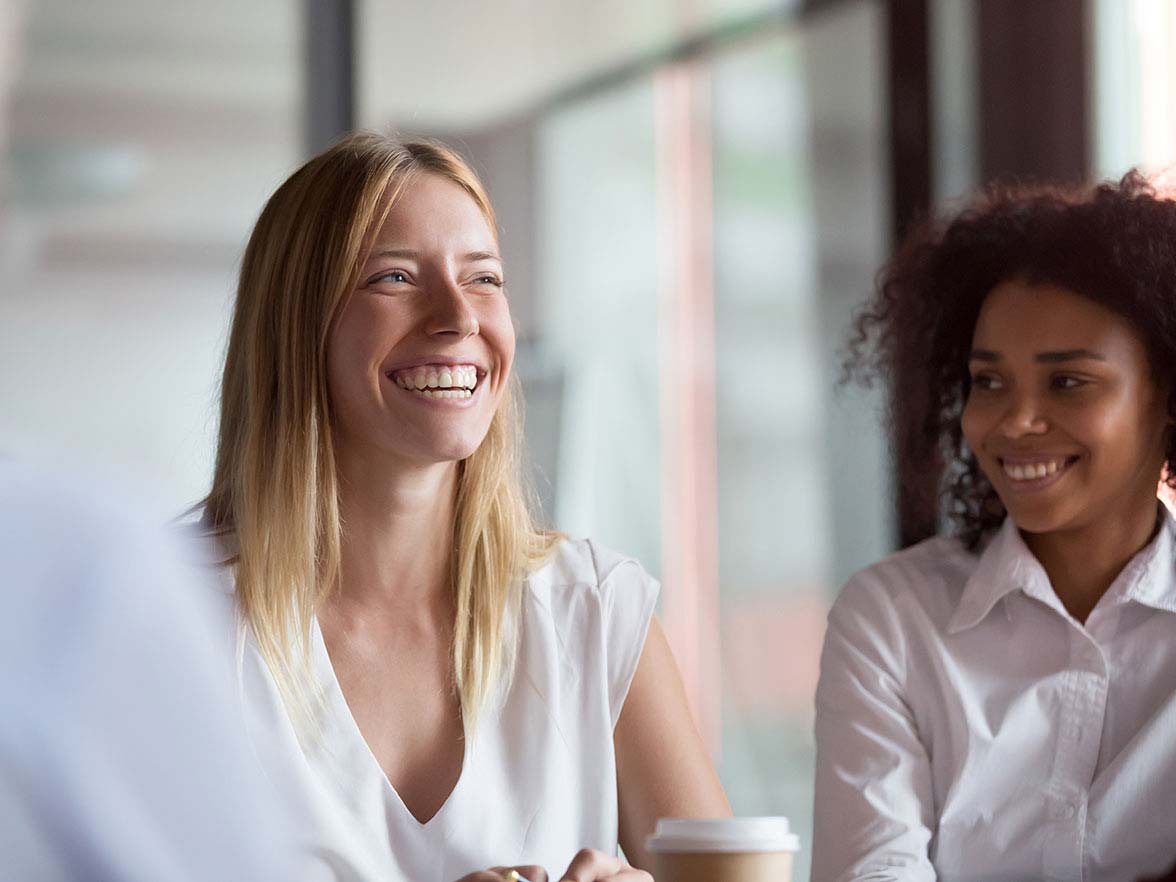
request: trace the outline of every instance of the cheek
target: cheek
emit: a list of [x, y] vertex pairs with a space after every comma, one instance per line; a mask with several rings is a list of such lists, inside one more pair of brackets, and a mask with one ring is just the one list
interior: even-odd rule
[[1112, 405], [1084, 415], [1076, 429], [1090, 439], [1091, 446], [1097, 445], [1100, 449], [1130, 463], [1137, 463], [1163, 458], [1166, 438], [1164, 415], [1156, 408], [1141, 406], [1139, 400], [1119, 400]]
[[329, 393], [336, 406], [346, 406], [346, 402], [361, 395], [363, 387], [367, 384], [368, 364], [370, 360], [370, 352], [374, 350], [372, 339], [375, 323], [360, 315], [354, 310], [346, 309], [334, 324], [328, 337], [326, 359], [327, 380]]
[[503, 301], [491, 309], [487, 310], [479, 322], [481, 333], [500, 362], [504, 376], [509, 370], [516, 350], [516, 338], [512, 319], [507, 304]]
[[965, 405], [961, 414], [961, 429], [966, 441], [973, 452], [978, 452], [986, 432], [987, 422], [983, 409], [973, 398], [969, 398]]
[[334, 354], [334, 359], [341, 368], [347, 369], [379, 363], [399, 335], [397, 316], [366, 302], [352, 302], [342, 313], [334, 325], [328, 338], [328, 359]]
[[326, 373], [328, 397], [330, 403], [333, 423], [350, 422], [348, 416], [353, 410], [352, 402], [355, 397], [354, 369], [348, 364], [345, 348], [339, 345], [333, 335], [329, 338], [326, 356]]
[[1122, 449], [1134, 446], [1131, 441], [1138, 436], [1139, 427], [1132, 419], [1135, 415], [1116, 408], [1093, 409], [1075, 414], [1068, 426], [1071, 434], [1081, 440], [1085, 440], [1089, 447], [1109, 450]]
[[346, 361], [344, 354], [347, 350], [345, 338], [340, 332], [341, 319], [332, 326], [328, 336], [326, 356], [326, 367], [328, 390], [333, 400], [337, 400], [338, 396], [341, 391], [341, 380], [346, 374]]

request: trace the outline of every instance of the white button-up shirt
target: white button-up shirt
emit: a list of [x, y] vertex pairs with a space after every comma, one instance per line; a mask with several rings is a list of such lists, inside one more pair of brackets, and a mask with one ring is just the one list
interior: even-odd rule
[[892, 556], [851, 578], [830, 613], [816, 702], [817, 758], [813, 882], [845, 880], [1058, 880], [1126, 882], [1157, 873], [1176, 862], [1176, 526], [1167, 514], [1155, 539], [1129, 562], [1082, 625], [1068, 613], [1010, 519], [979, 556], [952, 539], [937, 537]]

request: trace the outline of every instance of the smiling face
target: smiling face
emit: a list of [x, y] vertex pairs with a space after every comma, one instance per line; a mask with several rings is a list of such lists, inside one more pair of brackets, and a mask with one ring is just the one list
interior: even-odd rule
[[1154, 517], [1156, 489], [1161, 470], [1169, 421], [1166, 411], [1166, 390], [1159, 388], [1149, 364], [1145, 346], [1125, 319], [1088, 299], [1060, 287], [1011, 281], [996, 286], [983, 303], [974, 331], [970, 363], [971, 389], [962, 417], [963, 434], [1012, 519], [1023, 532], [1038, 533], [1082, 529], [1115, 519]]
[[423, 173], [410, 181], [392, 207], [360, 274], [359, 282], [332, 326], [327, 348], [327, 375], [334, 416], [334, 430], [340, 455], [361, 450], [412, 464], [459, 461], [471, 455], [483, 440], [507, 386], [516, 342], [503, 286], [503, 269], [494, 232], [474, 199], [460, 186], [439, 174]]

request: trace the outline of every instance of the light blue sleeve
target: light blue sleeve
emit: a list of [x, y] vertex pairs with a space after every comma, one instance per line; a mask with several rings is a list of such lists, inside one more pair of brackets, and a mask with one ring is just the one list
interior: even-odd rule
[[5, 567], [0, 638], [0, 850], [3, 878], [151, 880], [161, 882], [214, 879], [306, 878], [295, 862], [283, 811], [269, 796], [246, 739], [232, 677], [232, 632], [218, 627], [215, 606], [226, 600], [201, 583], [169, 531], [146, 520], [134, 503], [115, 502], [114, 494], [0, 464], [0, 555]]

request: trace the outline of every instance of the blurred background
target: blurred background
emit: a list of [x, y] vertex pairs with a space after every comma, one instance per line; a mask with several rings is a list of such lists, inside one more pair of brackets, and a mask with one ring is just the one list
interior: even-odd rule
[[531, 0], [398, 2], [394, 0], [0, 0], [0, 451], [23, 458], [135, 475], [153, 488], [162, 519], [197, 501], [208, 488], [216, 423], [216, 392], [239, 256], [266, 196], [307, 157], [353, 126], [440, 137], [464, 152], [484, 176], [498, 210], [528, 406], [528, 437], [545, 514], [554, 525], [636, 555], [665, 585], [660, 605], [700, 726], [739, 814], [789, 814], [807, 846], [811, 824], [812, 700], [826, 609], [847, 575], [908, 540], [897, 528], [905, 500], [892, 481], [886, 431], [879, 418], [886, 391], [838, 387], [838, 364], [851, 316], [901, 231], [930, 207], [948, 205], [995, 175], [1062, 182], [1121, 175], [1134, 164], [1156, 169], [1176, 161], [1176, 0]]

